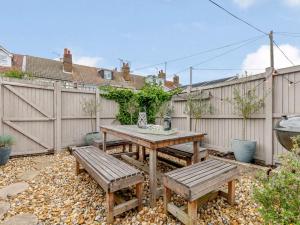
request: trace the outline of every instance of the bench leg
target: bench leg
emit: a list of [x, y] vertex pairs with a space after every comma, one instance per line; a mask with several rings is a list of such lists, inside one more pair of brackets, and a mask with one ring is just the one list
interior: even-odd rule
[[126, 150], [126, 145], [124, 143], [122, 146], [122, 152], [125, 152]]
[[78, 161], [76, 159], [75, 172], [76, 176], [79, 175], [80, 171], [80, 165]]
[[132, 152], [132, 144], [129, 144], [129, 152]]
[[198, 141], [194, 141], [193, 144], [193, 163], [198, 163], [200, 161], [199, 156], [199, 143]]
[[197, 217], [197, 202], [196, 200], [194, 201], [188, 202], [188, 211], [189, 225], [196, 225]]
[[138, 201], [138, 211], [141, 211], [143, 207], [142, 204], [143, 188], [143, 183], [140, 183], [136, 184], [136, 194]]
[[141, 149], [139, 146], [139, 161], [143, 162], [145, 159], [145, 148], [143, 145]]
[[167, 214], [168, 212], [168, 208], [167, 208], [168, 206], [169, 201], [170, 203], [171, 197], [171, 190], [169, 188], [165, 187], [164, 188], [164, 213]]
[[233, 180], [231, 181], [229, 181], [228, 184], [228, 199], [227, 199], [229, 204], [232, 205], [234, 205], [235, 201], [235, 182], [237, 181]]
[[113, 192], [109, 192], [106, 194], [107, 208], [107, 222], [108, 224], [112, 224], [114, 220], [113, 212], [114, 208], [114, 194]]

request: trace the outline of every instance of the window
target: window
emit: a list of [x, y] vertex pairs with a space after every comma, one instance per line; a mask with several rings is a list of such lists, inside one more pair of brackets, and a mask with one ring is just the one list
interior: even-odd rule
[[0, 66], [12, 67], [11, 66], [11, 57], [0, 49]]
[[109, 70], [100, 70], [99, 72], [101, 77], [104, 79], [108, 80], [112, 80], [113, 78], [113, 72]]

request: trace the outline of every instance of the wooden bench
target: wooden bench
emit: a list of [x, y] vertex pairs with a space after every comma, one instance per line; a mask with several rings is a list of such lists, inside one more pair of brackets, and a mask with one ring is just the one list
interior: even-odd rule
[[[89, 173], [104, 190], [106, 192], [107, 206], [107, 223], [113, 223], [114, 217], [115, 216], [133, 208], [138, 207], [138, 211], [142, 209], [142, 201], [143, 183], [144, 179], [142, 173], [138, 170], [134, 168], [112, 156], [102, 151], [93, 146], [89, 146], [83, 147], [74, 148], [73, 154], [76, 159], [76, 174], [79, 174], [80, 170], [80, 165]], [[114, 192], [131, 186], [135, 184], [136, 192], [136, 198], [133, 199], [115, 206]]]
[[[158, 151], [164, 154], [169, 155], [182, 160], [186, 161], [187, 165], [191, 165], [191, 164], [193, 160], [193, 143], [183, 143], [185, 144], [180, 144], [171, 146], [164, 148], [159, 148]], [[202, 159], [207, 159], [208, 155], [208, 152], [206, 148], [200, 147], [199, 150], [199, 158]]]
[[[239, 174], [237, 166], [229, 163], [214, 159], [208, 159], [208, 160], [189, 166], [166, 173], [163, 177], [164, 195], [164, 207], [165, 213], [169, 212], [182, 222], [189, 225], [196, 224], [197, 214], [197, 209], [198, 205], [197, 200], [204, 196], [204, 197], [209, 195], [209, 193], [214, 193], [221, 186], [228, 183], [228, 193], [222, 193], [219, 190], [217, 193], [227, 197], [229, 204], [234, 204], [235, 196], [235, 180]], [[181, 209], [170, 202], [171, 194], [171, 190], [185, 198], [188, 202], [188, 210], [187, 214]]]
[[[106, 142], [106, 150], [114, 149], [114, 148], [122, 146], [123, 153], [125, 150], [127, 144], [129, 147], [129, 152], [133, 151], [132, 150], [132, 143], [130, 141], [119, 139], [114, 139]], [[101, 150], [103, 150], [103, 141], [100, 139], [98, 139], [93, 141], [93, 145]]]

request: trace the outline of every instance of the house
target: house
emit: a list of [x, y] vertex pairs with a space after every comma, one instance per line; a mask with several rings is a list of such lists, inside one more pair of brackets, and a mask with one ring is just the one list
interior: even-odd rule
[[23, 72], [29, 74], [36, 79], [48, 81], [62, 81], [66, 86], [71, 85], [77, 85], [89, 87], [96, 87], [105, 85], [109, 85], [119, 87], [138, 89], [141, 89], [145, 83], [145, 77], [138, 75], [130, 74], [130, 67], [128, 63], [123, 63], [120, 71], [88, 66], [80, 65], [73, 63], [71, 51], [65, 47], [63, 56], [61, 60], [55, 60], [44, 58], [27, 55], [15, 54], [10, 52], [1, 46], [0, 47], [0, 74], [12, 70], [18, 70]]
[[162, 85], [165, 90], [167, 91], [180, 87], [179, 78], [178, 74], [173, 76], [173, 81], [170, 81], [166, 79], [166, 73], [162, 70], [160, 70], [157, 76], [155, 75], [148, 75], [146, 78], [146, 83], [153, 83]]

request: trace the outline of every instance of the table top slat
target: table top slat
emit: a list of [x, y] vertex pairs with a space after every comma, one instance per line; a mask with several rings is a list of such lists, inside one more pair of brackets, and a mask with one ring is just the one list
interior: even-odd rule
[[128, 136], [142, 140], [153, 143], [158, 143], [164, 141], [168, 141], [180, 139], [189, 138], [199, 138], [199, 140], [205, 135], [201, 133], [199, 133], [182, 131], [178, 131], [174, 134], [168, 135], [164, 135], [146, 134], [140, 133], [133, 129], [137, 126], [135, 125], [103, 125], [99, 128], [101, 128], [101, 130], [112, 131], [119, 133], [124, 134]]

